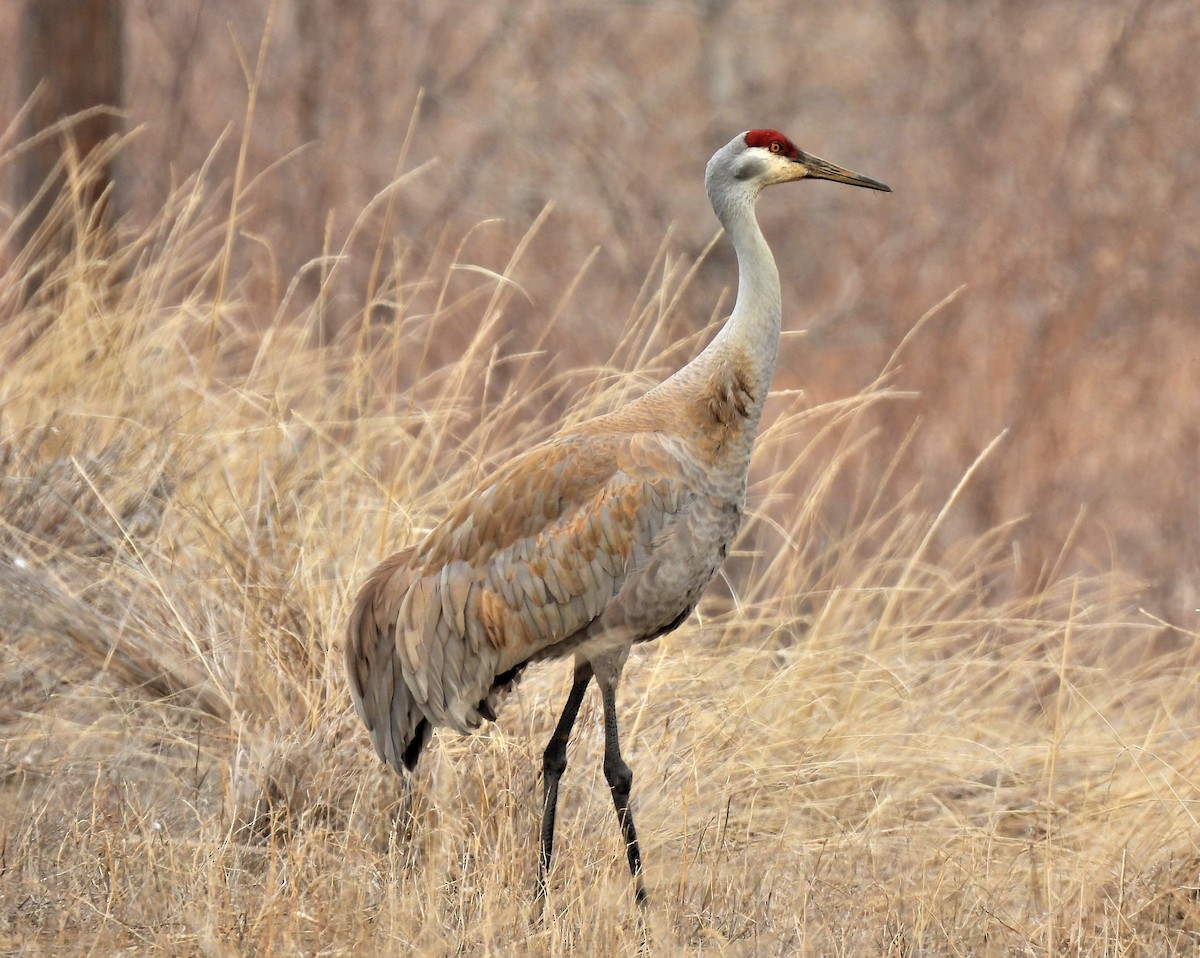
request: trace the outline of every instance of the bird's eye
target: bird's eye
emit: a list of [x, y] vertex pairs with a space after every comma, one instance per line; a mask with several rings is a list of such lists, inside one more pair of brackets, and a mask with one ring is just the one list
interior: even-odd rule
[[778, 154], [783, 152], [783, 144], [778, 140], [772, 140], [769, 146], [770, 153]]

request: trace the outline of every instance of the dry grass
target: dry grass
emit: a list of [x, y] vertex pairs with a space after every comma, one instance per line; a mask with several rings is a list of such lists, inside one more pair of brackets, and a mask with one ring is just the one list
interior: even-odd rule
[[[945, 955], [1165, 955], [1194, 953], [1200, 933], [1196, 640], [1137, 612], [1118, 577], [1048, 575], [1034, 592], [1014, 591], [1013, 526], [955, 537], [952, 519], [980, 472], [969, 461], [935, 509], [894, 480], [911, 466], [921, 427], [897, 447], [878, 436], [879, 413], [905, 400], [895, 387], [903, 352], [859, 395], [820, 405], [782, 389], [757, 452], [749, 523], [726, 575], [683, 629], [633, 656], [621, 698], [652, 901], [643, 945], [600, 766], [598, 703], [587, 702], [565, 785], [549, 921], [528, 925], [539, 795], [538, 761], [568, 679], [562, 666], [539, 669], [523, 683], [498, 724], [469, 739], [440, 735], [410, 788], [379, 767], [351, 714], [340, 671], [340, 629], [355, 580], [382, 554], [427, 529], [489, 464], [547, 434], [550, 410], [570, 405], [576, 417], [612, 406], [692, 353], [706, 331], [671, 341], [696, 274], [690, 261], [664, 253], [652, 268], [609, 362], [568, 376], [554, 374], [543, 351], [500, 351], [496, 340], [521, 292], [514, 280], [540, 222], [512, 243], [499, 270], [480, 269], [451, 242], [420, 251], [382, 246], [367, 303], [336, 335], [321, 328], [322, 292], [303, 303], [284, 290], [264, 323], [228, 263], [231, 224], [196, 178], [180, 186], [150, 229], [101, 258], [90, 234], [27, 304], [16, 293], [32, 263], [17, 255], [3, 281], [6, 314], [0, 375], [0, 690], [0, 949], [16, 954], [511, 954]], [[476, 331], [448, 361], [443, 338], [465, 323]], [[973, 450], [980, 470], [1009, 440]]]
[[[500, 954], [1158, 956], [1200, 952], [1197, 546], [1197, 231], [1195, 54], [1200, 18], [1188, 3], [867, 3], [545, 4], [238, 2], [129, 3], [131, 141], [120, 145], [127, 220], [113, 247], [93, 236], [68, 191], [57, 215], [84, 238], [69, 261], [42, 265], [8, 244], [21, 209], [0, 210], [0, 949], [15, 954]], [[600, 764], [599, 702], [587, 701], [564, 783], [549, 922], [530, 927], [542, 749], [569, 683], [563, 665], [534, 670], [494, 726], [471, 738], [439, 736], [410, 787], [379, 767], [349, 708], [340, 669], [340, 630], [355, 583], [378, 558], [428, 529], [489, 466], [571, 418], [610, 408], [692, 356], [723, 313], [733, 266], [698, 191], [706, 149], [761, 121], [898, 188], [885, 200], [799, 187], [762, 204], [792, 312], [778, 384], [751, 474], [750, 521], [724, 574], [685, 628], [633, 655], [620, 700], [652, 901], [643, 943]], [[0, 132], [0, 182], [19, 148]], [[257, 77], [254, 116], [246, 123], [244, 76]], [[33, 272], [50, 277], [28, 302], [21, 288]]]

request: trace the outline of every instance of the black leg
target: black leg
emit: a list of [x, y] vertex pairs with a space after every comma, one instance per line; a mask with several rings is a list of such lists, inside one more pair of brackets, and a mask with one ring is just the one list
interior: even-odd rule
[[635, 882], [635, 896], [638, 904], [644, 906], [647, 902], [642, 873], [642, 861], [630, 805], [630, 794], [633, 776], [632, 771], [620, 754], [615, 697], [616, 677], [600, 682], [603, 700], [605, 737], [604, 772], [609, 786], [626, 847], [627, 857], [630, 870]]
[[585, 693], [593, 674], [590, 664], [584, 663], [577, 666], [573, 684], [556, 727], [545, 749], [543, 760], [543, 818], [541, 832], [541, 851], [536, 891], [536, 898], [539, 905], [544, 899], [546, 891], [546, 881], [552, 856], [559, 782], [567, 766], [567, 751], [569, 739]]

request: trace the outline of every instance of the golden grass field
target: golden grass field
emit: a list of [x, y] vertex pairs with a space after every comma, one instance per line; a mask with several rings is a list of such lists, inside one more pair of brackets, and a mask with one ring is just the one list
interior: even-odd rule
[[[907, 288], [852, 365], [823, 332], [799, 334], [814, 312], [852, 322], [859, 296], [818, 281], [811, 303], [792, 288], [783, 354], [842, 357], [811, 391], [785, 370], [754, 455], [746, 526], [722, 577], [682, 629], [633, 652], [619, 699], [651, 903], [639, 919], [603, 774], [599, 698], [590, 692], [570, 750], [546, 921], [531, 924], [543, 749], [570, 681], [563, 662], [531, 669], [495, 724], [468, 738], [439, 733], [410, 783], [381, 768], [352, 712], [341, 670], [341, 632], [357, 582], [378, 559], [428, 530], [490, 467], [571, 419], [610, 409], [694, 356], [725, 313], [734, 268], [708, 225], [685, 243], [664, 229], [607, 266], [612, 322], [586, 336], [591, 261], [585, 253], [533, 278], [528, 258], [583, 240], [550, 214], [407, 236], [403, 213], [449, 201], [416, 175], [415, 121], [392, 183], [321, 239], [323, 254], [281, 282], [271, 270], [275, 223], [254, 200], [285, 172], [253, 170], [235, 135], [211, 156], [240, 156], [231, 187], [206, 166], [179, 173], [155, 213], [128, 217], [111, 243], [87, 226], [67, 189], [57, 210], [80, 239], [67, 259], [45, 266], [14, 250], [0, 279], [0, 953], [19, 955], [281, 955], [1182, 956], [1200, 952], [1200, 650], [1177, 600], [1194, 594], [1188, 556], [1163, 532], [1154, 569], [1125, 557], [1131, 526], [1116, 512], [1098, 532], [1059, 478], [1072, 462], [1091, 477], [1145, 455], [1093, 423], [1090, 458], [1067, 432], [1030, 437], [1032, 413], [986, 396], [970, 408], [941, 360], [1005, 383], [986, 335], [970, 355], [972, 320], [998, 293], [1029, 294], [989, 274], [978, 291], [968, 270], [919, 303]], [[1164, 363], [1159, 406], [1141, 378], [1107, 382], [1115, 404], [1161, 417], [1160, 443], [1185, 435], [1197, 399], [1185, 372]], [[802, 189], [765, 196], [763, 222], [778, 252], [789, 230], [778, 209], [849, 221], [885, 208]], [[1141, 370], [1144, 356], [1113, 366], [1125, 338], [1098, 339], [1087, 319], [1068, 332], [1100, 369]], [[1031, 562], [1024, 485], [1059, 497]], [[896, 250], [854, 267], [852, 283], [900, 289]], [[1043, 391], [1048, 416], [1090, 406], [1106, 387], [1084, 379], [1061, 408]], [[1161, 319], [1147, 335], [1187, 353], [1190, 332]], [[1180, 556], [1178, 579], [1148, 590], [1144, 577]], [[704, 209], [698, 176], [680, 186], [681, 208]], [[829, 157], [901, 186], [888, 171], [829, 151]], [[907, 412], [934, 395], [942, 417]], [[965, 423], [952, 442], [939, 424], [958, 415]], [[856, 242], [841, 235], [828, 246], [851, 258]], [[1077, 549], [1110, 538], [1107, 558]], [[709, 147], [683, 142], [696, 168]], [[1176, 289], [1165, 314], [1187, 317]], [[811, 270], [780, 255], [785, 275]], [[1060, 365], [1022, 382], [1046, 385]]]

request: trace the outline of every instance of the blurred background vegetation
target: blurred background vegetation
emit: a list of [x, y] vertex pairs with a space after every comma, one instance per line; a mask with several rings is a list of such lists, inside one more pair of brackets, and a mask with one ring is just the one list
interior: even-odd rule
[[[565, 313], [546, 339], [548, 373], [599, 365], [622, 337], [648, 274], [700, 255], [717, 230], [701, 188], [710, 152], [742, 128], [775, 125], [812, 152], [889, 182], [893, 196], [870, 196], [814, 185], [769, 195], [760, 212], [784, 276], [786, 327], [809, 332], [784, 339], [778, 387], [803, 389], [814, 403], [850, 394], [870, 383], [920, 316], [960, 286], [966, 288], [906, 343], [894, 385], [913, 395], [873, 406], [858, 427], [878, 434], [846, 480], [845, 509], [859, 488], [884, 481], [937, 507], [990, 439], [1009, 429], [941, 529], [950, 542], [1019, 517], [1009, 589], [1032, 590], [1062, 573], [1120, 570], [1143, 579], [1142, 605], [1193, 630], [1199, 597], [1200, 304], [1200, 86], [1194, 82], [1200, 13], [1192, 2], [873, 0], [864, 3], [707, 0], [627, 3], [421, 0], [248, 0], [33, 2], [0, 6], [2, 150], [12, 151], [47, 118], [28, 88], [81, 61], [78, 51], [31, 63], [21, 8], [124, 18], [116, 35], [87, 34], [116, 57], [125, 142], [115, 160], [117, 228], [140, 231], [196, 169], [220, 202], [230, 202], [253, 74], [261, 63], [228, 278], [239, 322], [265, 325], [282, 308], [323, 340], [347, 334], [365, 314], [383, 330], [397, 314], [433, 310], [441, 284], [421, 281], [430, 262], [450, 249], [458, 261], [502, 272], [515, 244], [550, 206], [512, 278], [520, 285], [494, 335], [500, 356], [530, 349], [555, 309]], [[697, 331], [728, 298], [736, 274], [728, 247], [719, 244], [660, 332], [665, 342]], [[1, 258], [10, 263], [28, 237], [12, 227], [32, 188], [4, 163]], [[371, 281], [380, 234], [389, 260], [411, 279], [383, 295]], [[464, 271], [452, 279], [463, 296], [491, 281]], [[479, 321], [468, 307], [456, 319], [469, 338]], [[449, 334], [435, 348], [454, 358], [462, 340]], [[331, 254], [347, 256], [331, 278]], [[372, 203], [401, 174], [405, 183]]]

